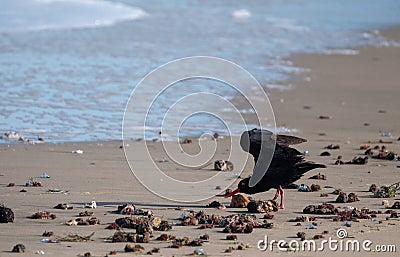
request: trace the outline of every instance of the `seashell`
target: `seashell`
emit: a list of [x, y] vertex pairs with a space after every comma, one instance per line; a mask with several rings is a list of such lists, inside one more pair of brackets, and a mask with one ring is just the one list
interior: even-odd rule
[[218, 171], [233, 171], [234, 167], [232, 162], [224, 160], [218, 160], [214, 162], [214, 169]]

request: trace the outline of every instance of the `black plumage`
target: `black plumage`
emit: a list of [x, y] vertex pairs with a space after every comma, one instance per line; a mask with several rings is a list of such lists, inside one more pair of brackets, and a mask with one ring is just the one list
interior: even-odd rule
[[[299, 179], [307, 172], [316, 168], [325, 168], [326, 166], [322, 164], [318, 164], [311, 161], [306, 161], [304, 154], [295, 149], [290, 147], [290, 145], [298, 144], [308, 141], [299, 137], [284, 135], [276, 135], [267, 130], [253, 129], [242, 134], [241, 141], [241, 145], [244, 151], [248, 152], [254, 157], [255, 165], [258, 162], [260, 153], [265, 154], [269, 154], [274, 150], [273, 155], [267, 170], [264, 175], [258, 183], [252, 187], [249, 186], [250, 177], [242, 180], [238, 183], [238, 189], [233, 192], [241, 192], [249, 194], [253, 194], [270, 190], [272, 188], [276, 188], [277, 192], [274, 199], [281, 195], [281, 208], [284, 208], [283, 199], [283, 195], [284, 193], [282, 187], [291, 184]], [[266, 161], [265, 157], [262, 161]], [[275, 143], [275, 150], [273, 147]]]

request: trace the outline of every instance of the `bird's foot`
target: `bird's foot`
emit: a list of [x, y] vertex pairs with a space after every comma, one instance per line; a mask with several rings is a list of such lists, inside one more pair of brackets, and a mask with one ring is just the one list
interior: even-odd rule
[[279, 209], [285, 209], [285, 208], [283, 204], [282, 203], [279, 207]]

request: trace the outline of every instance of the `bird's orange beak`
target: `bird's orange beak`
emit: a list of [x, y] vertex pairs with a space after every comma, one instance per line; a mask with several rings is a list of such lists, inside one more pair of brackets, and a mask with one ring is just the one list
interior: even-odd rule
[[237, 189], [236, 189], [230, 193], [225, 196], [224, 197], [224, 198], [228, 198], [240, 192], [239, 188]]

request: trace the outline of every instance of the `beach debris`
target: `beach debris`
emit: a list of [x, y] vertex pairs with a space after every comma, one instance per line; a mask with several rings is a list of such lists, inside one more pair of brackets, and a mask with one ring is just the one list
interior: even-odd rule
[[192, 139], [190, 138], [186, 138], [180, 143], [183, 144], [188, 144], [192, 143]]
[[370, 149], [371, 146], [368, 144], [364, 144], [360, 145], [359, 149], [360, 147], [360, 150], [365, 150]]
[[74, 209], [72, 208], [74, 207], [66, 203], [60, 203], [57, 205], [53, 207], [56, 209], [70, 210]]
[[359, 219], [372, 219], [376, 218], [376, 215], [382, 213], [379, 211], [371, 210], [367, 208], [357, 209], [359, 208], [350, 207], [352, 208], [347, 208], [346, 210], [338, 212], [337, 214], [338, 216], [333, 220], [336, 221], [356, 221]]
[[234, 167], [232, 162], [231, 161], [223, 160], [216, 160], [214, 163], [214, 170], [221, 171], [233, 171]]
[[388, 208], [389, 206], [390, 205], [388, 200], [382, 200], [382, 205], [384, 208]]
[[193, 253], [195, 255], [206, 255], [206, 251], [202, 248], [196, 248]]
[[100, 224], [100, 220], [97, 218], [93, 216], [88, 217], [90, 218], [85, 219], [81, 218], [82, 217], [76, 219], [70, 220], [65, 223], [66, 225], [71, 226], [80, 225], [78, 226], [87, 225], [93, 225]]
[[124, 242], [143, 243], [149, 243], [150, 241], [150, 233], [148, 232], [143, 233], [145, 234], [138, 234], [129, 232], [116, 231], [118, 232], [115, 232], [112, 238], [112, 241], [113, 243], [118, 242]]
[[298, 186], [298, 191], [303, 192], [310, 192], [311, 191], [309, 187], [305, 184], [302, 184]]
[[15, 183], [11, 182], [6, 186], [9, 187], [14, 187], [15, 185]]
[[176, 238], [175, 236], [166, 234], [165, 232], [164, 234], [161, 234], [158, 238], [157, 236], [156, 240], [161, 241], [166, 241], [175, 240]]
[[26, 189], [22, 189], [18, 192], [27, 192], [27, 190]]
[[120, 214], [126, 215], [130, 215], [134, 214], [135, 210], [135, 206], [132, 204], [130, 204], [126, 203], [126, 204], [118, 206], [117, 208], [117, 212]]
[[86, 236], [82, 236], [77, 234], [69, 234], [63, 237], [61, 237], [57, 238], [58, 241], [75, 242], [83, 242], [92, 241], [91, 237], [95, 234], [93, 231], [92, 233]]
[[340, 149], [340, 145], [338, 144], [331, 144], [323, 148], [328, 149], [335, 150], [336, 149]]
[[375, 193], [378, 189], [377, 190], [377, 185], [376, 184], [372, 184], [369, 189], [369, 192]]
[[400, 209], [400, 202], [399, 201], [395, 201], [393, 205], [392, 204], [391, 209]]
[[290, 222], [309, 222], [316, 221], [317, 219], [316, 217], [312, 216], [299, 216], [294, 219], [290, 220]]
[[62, 193], [66, 193], [66, 191], [59, 189], [49, 189], [45, 192], [52, 194]]
[[324, 120], [328, 120], [332, 118], [331, 116], [320, 115], [319, 118], [320, 119]]
[[395, 213], [391, 213], [390, 218], [399, 218], [398, 213], [394, 212]]
[[313, 224], [307, 224], [306, 229], [316, 229], [315, 225]]
[[231, 204], [230, 202], [230, 207], [235, 208], [246, 208], [248, 203], [250, 202], [249, 198], [241, 194], [237, 194], [233, 196], [232, 195]]
[[331, 193], [335, 195], [339, 195], [343, 193], [344, 193], [342, 189], [336, 189]]
[[79, 217], [92, 216], [94, 215], [94, 212], [86, 211], [82, 211], [84, 212], [80, 212], [78, 215]]
[[383, 137], [391, 137], [392, 135], [392, 133], [387, 131], [386, 132], [382, 132], [381, 135]]
[[247, 204], [247, 208], [250, 213], [263, 213], [274, 212], [278, 211], [278, 206], [276, 202], [272, 200], [264, 201], [258, 201], [252, 200]]
[[51, 231], [44, 231], [42, 235], [42, 236], [46, 237], [50, 237], [54, 235], [55, 234]]
[[137, 244], [133, 246], [129, 245], [131, 244], [126, 244], [124, 250], [126, 252], [134, 252], [145, 253], [145, 248], [138, 244]]
[[41, 182], [37, 181], [34, 181], [32, 177], [30, 179], [25, 182], [25, 186], [28, 187], [42, 187], [42, 186]]
[[55, 219], [56, 217], [56, 215], [46, 211], [39, 211], [35, 213], [30, 216], [29, 218], [34, 219]]
[[306, 238], [306, 233], [304, 232], [298, 232], [297, 235], [297, 237], [301, 239], [301, 241], [304, 241]]
[[339, 194], [336, 200], [337, 203], [343, 203], [359, 201], [358, 196], [354, 193], [350, 193], [347, 195], [345, 195], [347, 194], [342, 192], [342, 193]]
[[12, 252], [23, 253], [24, 253], [26, 249], [25, 245], [22, 244], [18, 244], [14, 246], [12, 250]]
[[225, 190], [225, 192], [224, 196], [226, 196], [230, 194], [231, 192], [232, 194], [232, 190], [228, 188], [228, 189]]
[[327, 151], [325, 151], [321, 153], [320, 156], [331, 156], [331, 153]]
[[274, 215], [270, 213], [266, 213], [266, 215], [265, 213], [262, 219], [273, 219]]
[[83, 154], [83, 150], [77, 149], [78, 150], [73, 150], [72, 153], [75, 154]]
[[95, 209], [97, 208], [97, 205], [96, 201], [91, 201], [91, 203], [88, 203], [84, 204], [84, 208], [88, 208]]
[[326, 175], [324, 175], [320, 173], [317, 173], [319, 174], [309, 177], [309, 179], [313, 179], [326, 180]]
[[196, 239], [192, 240], [188, 237], [185, 237], [181, 238], [175, 238], [175, 239], [170, 247], [171, 248], [179, 248], [183, 246], [202, 246], [203, 244], [203, 240], [199, 239]]
[[328, 194], [326, 193], [322, 193], [321, 192], [320, 197], [328, 197]]
[[298, 188], [298, 191], [303, 192], [315, 192], [321, 190], [321, 186], [317, 184], [313, 184], [310, 186], [309, 186], [305, 184], [301, 184]]
[[121, 228], [114, 222], [112, 223], [110, 223], [105, 229], [115, 230], [119, 230]]
[[338, 213], [338, 210], [334, 205], [326, 203], [324, 203], [320, 205], [309, 205], [304, 208], [303, 211], [304, 214], [334, 214]]
[[43, 243], [58, 243], [58, 241], [56, 240], [51, 239], [47, 238], [45, 238], [40, 241]]
[[0, 223], [5, 223], [14, 222], [14, 213], [11, 208], [6, 207], [4, 204], [0, 204]]
[[368, 163], [368, 158], [367, 156], [363, 157], [359, 157], [358, 156], [354, 157], [351, 161], [344, 162], [344, 164], [348, 164], [363, 165]]
[[217, 208], [221, 210], [226, 209], [225, 205], [224, 205], [217, 201], [214, 201], [209, 204], [205, 206], [207, 207], [210, 207]]
[[389, 186], [382, 186], [374, 193], [375, 197], [380, 198], [392, 198], [396, 196], [396, 191], [400, 189], [400, 181]]
[[45, 172], [41, 174], [40, 177], [41, 178], [50, 178], [50, 176]]

